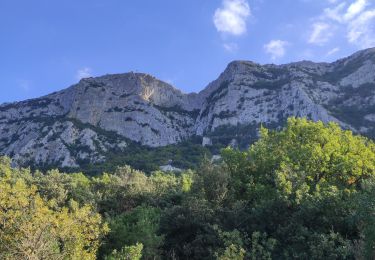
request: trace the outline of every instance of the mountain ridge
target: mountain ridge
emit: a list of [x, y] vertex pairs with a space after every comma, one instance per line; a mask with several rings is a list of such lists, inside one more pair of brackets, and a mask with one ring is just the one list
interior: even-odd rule
[[[231, 61], [219, 77], [198, 93], [185, 93], [169, 84], [145, 73], [136, 73], [110, 74], [93, 78], [86, 78], [67, 88], [38, 98], [0, 105], [0, 153], [10, 156], [20, 165], [34, 164], [39, 165], [54, 164], [63, 167], [78, 167], [83, 163], [99, 163], [107, 160], [107, 153], [112, 150], [122, 152], [133, 142], [150, 147], [160, 147], [176, 144], [198, 135], [202, 140], [202, 145], [214, 146], [216, 141], [224, 146], [230, 144], [244, 147], [256, 138], [256, 129], [262, 124], [280, 128], [289, 116], [304, 117], [325, 122], [332, 121], [339, 123], [343, 127], [371, 137], [375, 136], [375, 48], [370, 48], [331, 63], [316, 63], [309, 61], [303, 61], [280, 65], [268, 64], [263, 65], [248, 61]], [[250, 135], [239, 129], [247, 129]]]

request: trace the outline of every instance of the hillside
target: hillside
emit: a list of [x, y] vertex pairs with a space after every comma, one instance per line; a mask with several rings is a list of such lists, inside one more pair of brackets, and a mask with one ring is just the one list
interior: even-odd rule
[[80, 167], [91, 164], [109, 162], [120, 154], [131, 155], [134, 150], [144, 153], [160, 154], [166, 148], [170, 157], [159, 158], [160, 165], [171, 160], [175, 161], [179, 150], [178, 143], [187, 142], [197, 150], [197, 157], [209, 151], [215, 153], [218, 148], [229, 144], [243, 148], [257, 138], [257, 130], [261, 124], [274, 128], [284, 125], [286, 119], [291, 116], [306, 117], [315, 121], [320, 120], [324, 122], [333, 121], [339, 123], [342, 127], [369, 137], [375, 137], [375, 48], [358, 52], [349, 57], [330, 63], [316, 63], [305, 61], [282, 65], [262, 65], [247, 61], [232, 61], [220, 76], [199, 93], [185, 94], [172, 86], [149, 75], [140, 73], [129, 73], [82, 79], [79, 83], [61, 91], [40, 98], [0, 105], [0, 153], [12, 157], [14, 162], [22, 166], [33, 165], [40, 167]]

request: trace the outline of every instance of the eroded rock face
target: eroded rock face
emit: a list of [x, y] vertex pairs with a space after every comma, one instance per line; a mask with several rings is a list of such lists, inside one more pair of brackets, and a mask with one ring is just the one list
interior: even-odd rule
[[[151, 146], [161, 146], [178, 142], [193, 134], [194, 116], [194, 109], [198, 109], [199, 105], [192, 102], [188, 102], [191, 96], [185, 95], [178, 90], [148, 75], [129, 73], [127, 74], [106, 76], [94, 79], [85, 79], [75, 86], [75, 97], [70, 110], [67, 116], [109, 131], [114, 131], [123, 136], [135, 141]], [[189, 108], [184, 108], [188, 103], [190, 103]]]
[[[108, 150], [125, 149], [129, 140], [153, 147], [177, 143], [195, 135], [206, 137], [206, 146], [212, 143], [210, 135], [225, 125], [234, 127], [259, 124], [282, 125], [286, 118], [290, 116], [305, 117], [326, 122], [335, 121], [344, 127], [375, 138], [375, 49], [368, 49], [333, 63], [315, 63], [306, 61], [277, 66], [273, 65], [261, 65], [247, 61], [233, 61], [220, 76], [199, 93], [185, 94], [166, 83], [146, 74], [136, 73], [128, 73], [84, 79], [67, 89], [40, 98], [0, 106], [0, 153], [12, 156], [17, 163], [24, 165], [33, 162], [41, 165], [51, 164], [63, 167], [79, 166], [81, 161], [100, 162], [105, 160], [105, 154]], [[240, 141], [233, 138], [230, 143]]]

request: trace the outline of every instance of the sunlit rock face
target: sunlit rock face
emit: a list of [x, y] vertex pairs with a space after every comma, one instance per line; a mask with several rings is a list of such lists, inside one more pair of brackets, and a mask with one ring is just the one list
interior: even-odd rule
[[[314, 120], [335, 121], [343, 127], [371, 137], [375, 137], [375, 49], [368, 49], [332, 63], [316, 63], [305, 61], [282, 65], [261, 65], [247, 61], [233, 61], [219, 77], [199, 93], [186, 94], [166, 83], [146, 74], [138, 73], [129, 73], [82, 79], [79, 83], [61, 91], [39, 98], [0, 106], [0, 152], [10, 156], [20, 164], [36, 163], [41, 165], [50, 164], [62, 167], [69, 166], [79, 166], [82, 161], [97, 162], [105, 161], [105, 153], [110, 150], [121, 152], [132, 141], [151, 147], [163, 146], [180, 142], [196, 135], [204, 137], [204, 145], [211, 145], [214, 140], [213, 136], [222, 134], [219, 130], [225, 127], [232, 129], [240, 127], [266, 125], [281, 126], [289, 116], [304, 117]], [[241, 142], [235, 135], [229, 142]]]

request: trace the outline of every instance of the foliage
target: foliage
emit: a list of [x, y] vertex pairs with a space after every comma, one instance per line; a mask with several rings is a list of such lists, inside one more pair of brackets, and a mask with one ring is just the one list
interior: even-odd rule
[[106, 250], [113, 248], [121, 248], [122, 245], [127, 244], [142, 243], [143, 247], [143, 256], [148, 259], [156, 259], [160, 254], [159, 248], [163, 242], [163, 237], [158, 235], [157, 234], [160, 218], [160, 209], [144, 206], [140, 206], [130, 211], [114, 217], [110, 220], [109, 225], [111, 230], [106, 241], [107, 246]]
[[355, 136], [349, 131], [342, 131], [336, 123], [325, 125], [321, 122], [315, 123], [310, 122], [305, 119], [298, 119], [290, 118], [285, 130], [280, 132], [261, 129], [261, 139], [251, 147], [248, 152], [235, 152], [229, 149], [223, 151], [231, 173], [240, 179], [239, 186], [233, 187], [237, 191], [248, 197], [254, 196], [268, 188], [270, 193], [277, 191], [286, 199], [293, 200], [297, 203], [311, 195], [317, 195], [324, 190], [340, 189], [350, 191], [355, 190], [361, 181], [374, 176], [375, 168], [375, 145], [370, 141], [359, 136]]
[[290, 118], [284, 131], [277, 132], [261, 129], [261, 138], [248, 151], [244, 152], [227, 149], [223, 151], [223, 157], [226, 162], [232, 178], [229, 189], [233, 192], [235, 198], [246, 201], [251, 205], [247, 210], [247, 220], [251, 225], [241, 224], [246, 233], [265, 232], [277, 243], [272, 243], [275, 247], [271, 257], [286, 258], [294, 257], [305, 258], [350, 258], [354, 253], [351, 247], [354, 240], [359, 239], [360, 226], [352, 224], [351, 217], [356, 206], [355, 199], [358, 193], [362, 192], [361, 185], [364, 181], [374, 178], [375, 170], [375, 148], [374, 143], [360, 136], [355, 136], [349, 131], [342, 131], [337, 124], [331, 123], [325, 125], [321, 122], [314, 123], [303, 119]]
[[20, 178], [21, 173], [16, 170], [11, 169], [9, 162], [3, 160], [0, 173], [1, 177], [0, 186], [0, 259], [59, 259], [63, 258], [74, 259], [95, 259], [96, 253], [100, 243], [101, 236], [105, 235], [107, 231], [107, 225], [102, 224], [102, 219], [100, 215], [92, 211], [90, 206], [79, 207], [77, 203], [73, 201], [69, 201], [69, 207], [57, 207], [57, 201], [55, 199], [45, 200], [38, 194], [36, 186], [27, 184], [24, 179]]
[[265, 233], [262, 234], [258, 232], [254, 232], [252, 235], [251, 240], [251, 248], [249, 254], [251, 259], [271, 259], [272, 253], [273, 250], [277, 241], [276, 240], [271, 238], [267, 238], [267, 234]]
[[169, 173], [154, 171], [147, 174], [127, 166], [115, 168], [112, 172], [89, 177], [81, 173], [66, 174], [56, 170], [43, 172], [20, 168], [12, 168], [8, 158], [0, 157], [0, 259], [7, 259], [141, 259], [316, 259], [374, 259], [375, 252], [375, 144], [370, 140], [340, 129], [338, 125], [333, 123], [312, 122], [305, 119], [290, 118], [282, 131], [260, 129], [260, 139], [245, 151], [228, 148], [222, 150], [223, 162], [213, 163], [202, 156], [202, 163], [194, 169], [181, 173]]
[[226, 248], [224, 254], [218, 257], [219, 260], [243, 260], [245, 256], [245, 250], [241, 248], [239, 248], [235, 245], [232, 244]]
[[[182, 169], [195, 169], [205, 155], [209, 155], [210, 151], [206, 148], [201, 146], [201, 138], [194, 137], [189, 140], [186, 140], [176, 144], [160, 147], [152, 148], [140, 145], [129, 140], [127, 141], [128, 145], [124, 150], [118, 151], [117, 150], [109, 151], [106, 155], [107, 160], [104, 162], [96, 164], [87, 163], [83, 162], [81, 166], [82, 171], [92, 176], [99, 175], [104, 172], [114, 172], [117, 166], [126, 164], [131, 166], [134, 168], [139, 169], [148, 173], [158, 170], [161, 165], [166, 165], [171, 161], [173, 166]], [[65, 169], [71, 171], [73, 169]]]
[[140, 260], [142, 257], [143, 244], [138, 243], [134, 246], [124, 246], [120, 251], [114, 250], [109, 256], [105, 257], [105, 260]]

